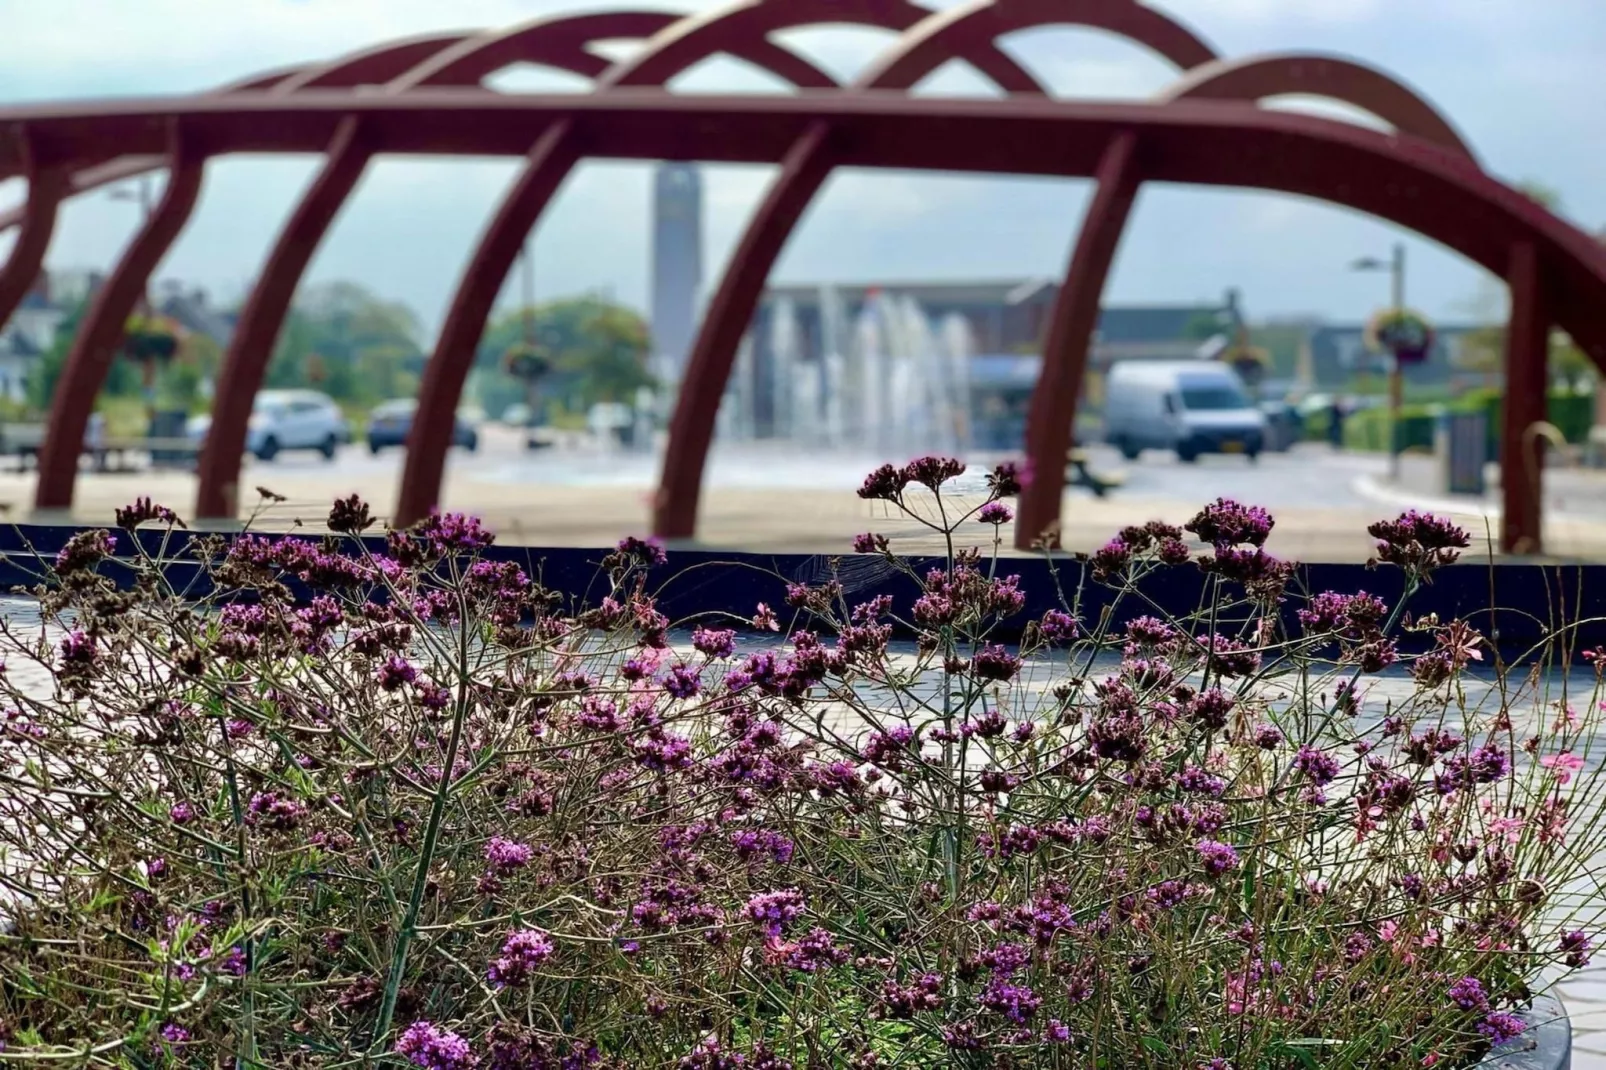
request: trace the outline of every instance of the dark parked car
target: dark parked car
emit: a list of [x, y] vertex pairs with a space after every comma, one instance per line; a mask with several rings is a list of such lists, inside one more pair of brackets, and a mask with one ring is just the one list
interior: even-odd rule
[[1304, 421], [1296, 407], [1283, 401], [1263, 401], [1260, 407], [1266, 418], [1267, 428], [1265, 447], [1269, 450], [1279, 452], [1286, 451], [1303, 438]]
[[[376, 454], [385, 447], [405, 445], [417, 406], [415, 401], [408, 399], [385, 402], [374, 408], [370, 414], [367, 433], [370, 452]], [[451, 444], [475, 451], [478, 445], [477, 428], [459, 412], [454, 421]]]

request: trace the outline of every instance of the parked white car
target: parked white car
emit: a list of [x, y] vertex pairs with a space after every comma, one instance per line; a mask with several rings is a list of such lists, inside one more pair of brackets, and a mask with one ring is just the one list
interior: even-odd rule
[[[340, 444], [350, 441], [351, 430], [342, 412], [332, 399], [321, 393], [303, 390], [267, 390], [257, 393], [247, 427], [246, 452], [266, 462], [284, 450], [315, 450], [328, 459], [333, 459]], [[187, 423], [187, 434], [198, 446], [204, 441], [211, 425], [211, 416], [196, 416]]]

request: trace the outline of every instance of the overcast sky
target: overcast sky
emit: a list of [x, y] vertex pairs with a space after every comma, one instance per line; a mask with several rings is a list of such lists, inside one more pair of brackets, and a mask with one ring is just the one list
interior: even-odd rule
[[[1597, 0], [1174, 0], [1164, 5], [1227, 56], [1270, 50], [1332, 51], [1361, 57], [1416, 86], [1452, 118], [1491, 170], [1509, 180], [1536, 180], [1560, 193], [1564, 213], [1593, 230], [1606, 224], [1606, 108], [1601, 105], [1601, 63], [1606, 54], [1606, 5]], [[200, 90], [258, 70], [320, 58], [421, 31], [504, 25], [580, 4], [534, 0], [0, 0], [0, 103], [90, 96], [159, 94]], [[1382, 255], [1400, 232], [1367, 217], [1280, 195], [1151, 185], [1142, 192], [1106, 298], [1113, 303], [1162, 303], [1214, 298], [1236, 286], [1255, 318], [1305, 313], [1361, 318], [1387, 294], [1386, 278], [1345, 270], [1357, 255]], [[783, 281], [1021, 277], [1060, 273], [1087, 197], [1087, 182], [844, 171], [831, 180], [783, 256], [776, 273]], [[387, 160], [372, 167], [313, 262], [309, 279], [352, 278], [413, 306], [431, 329], [438, 323], [464, 257], [514, 172], [512, 162]], [[648, 181], [642, 164], [582, 165], [543, 219], [536, 238], [537, 288], [542, 298], [599, 288], [640, 307], [647, 288]], [[243, 291], [318, 161], [308, 158], [233, 158], [212, 164], [199, 209], [160, 273], [207, 285], [227, 300]], [[1048, 30], [1013, 35], [1004, 44], [1061, 96], [1142, 98], [1172, 79], [1167, 65], [1138, 47], [1084, 31]], [[1439, 319], [1464, 319], [1499, 298], [1491, 277], [1432, 243], [1410, 237], [1409, 301]], [[108, 265], [136, 225], [135, 206], [100, 193], [76, 199], [65, 211], [47, 261], [58, 269]], [[709, 168], [705, 222], [708, 269], [717, 272], [771, 174], [770, 167]], [[842, 78], [850, 77], [888, 38], [876, 30], [826, 29], [782, 35]], [[734, 61], [714, 59], [675, 83], [687, 91], [779, 88]], [[937, 72], [921, 92], [986, 93], [976, 76], [958, 67]], [[571, 80], [511, 70], [497, 84], [509, 90], [573, 88]], [[0, 204], [16, 203], [23, 191], [17, 181], [0, 184]]]

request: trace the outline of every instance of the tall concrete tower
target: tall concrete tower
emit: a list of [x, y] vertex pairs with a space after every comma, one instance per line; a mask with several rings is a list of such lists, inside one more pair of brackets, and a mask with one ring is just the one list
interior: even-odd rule
[[661, 163], [654, 174], [651, 299], [652, 371], [671, 394], [677, 388], [695, 337], [697, 322], [697, 304], [702, 278], [702, 190], [700, 172], [694, 164]]

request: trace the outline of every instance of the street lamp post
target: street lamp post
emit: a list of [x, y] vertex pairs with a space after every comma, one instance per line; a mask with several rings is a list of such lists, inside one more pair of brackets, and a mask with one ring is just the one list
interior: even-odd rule
[[[1403, 401], [1403, 376], [1401, 363], [1397, 355], [1389, 353], [1389, 433], [1390, 479], [1396, 482], [1400, 479], [1400, 447], [1398, 429]], [[1388, 271], [1391, 275], [1391, 300], [1393, 310], [1405, 310], [1405, 285], [1406, 253], [1404, 243], [1396, 243], [1393, 248], [1392, 257], [1388, 260], [1366, 256], [1353, 262], [1350, 268], [1357, 271]]]
[[[140, 208], [142, 224], [148, 223], [153, 211], [150, 178], [149, 174], [139, 178], [137, 191], [124, 187], [115, 188], [108, 193], [109, 199], [136, 202]], [[148, 355], [141, 363], [142, 391], [146, 405], [148, 419], [155, 419], [155, 367]], [[154, 315], [154, 307], [150, 299], [147, 279], [147, 286], [140, 295], [137, 314], [147, 323]]]

